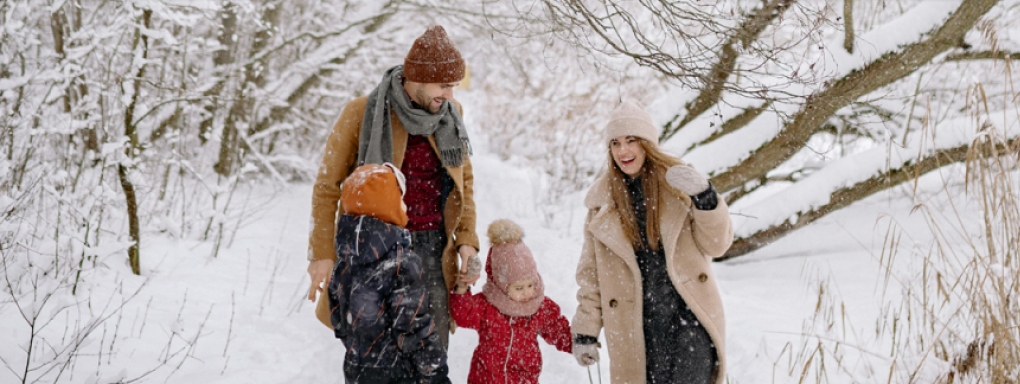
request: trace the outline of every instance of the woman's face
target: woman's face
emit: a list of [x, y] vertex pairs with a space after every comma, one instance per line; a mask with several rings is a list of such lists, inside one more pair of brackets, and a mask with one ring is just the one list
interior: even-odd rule
[[619, 168], [629, 177], [634, 177], [638, 175], [646, 159], [646, 154], [644, 149], [639, 142], [639, 139], [633, 136], [621, 136], [610, 140], [610, 150], [614, 161]]

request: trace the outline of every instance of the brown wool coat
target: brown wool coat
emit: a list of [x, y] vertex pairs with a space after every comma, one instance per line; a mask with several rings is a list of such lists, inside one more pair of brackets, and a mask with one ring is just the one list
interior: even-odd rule
[[[341, 195], [340, 186], [357, 165], [360, 132], [367, 102], [367, 95], [353, 100], [345, 106], [328, 137], [312, 193], [311, 227], [308, 250], [308, 260], [336, 259], [334, 239]], [[475, 230], [476, 220], [473, 196], [473, 173], [469, 157], [465, 157], [462, 167], [445, 168], [455, 185], [446, 200], [443, 213], [444, 227], [447, 237], [447, 243], [443, 251], [442, 266], [445, 280], [449, 291], [456, 282], [457, 266], [457, 246], [470, 245], [479, 250], [479, 241]], [[391, 112], [390, 120], [392, 124], [394, 164], [399, 168], [402, 164], [409, 135], [394, 112]], [[325, 300], [320, 299], [316, 312], [320, 321], [331, 327]], [[439, 154], [433, 135], [428, 138], [434, 150]], [[458, 110], [462, 111], [461, 104], [454, 102]]]
[[[611, 383], [646, 383], [646, 363], [642, 315], [643, 307], [641, 277], [634, 250], [627, 238], [621, 223], [621, 216], [612, 203], [607, 177], [603, 176], [596, 181], [587, 194], [585, 204], [589, 211], [585, 226], [585, 239], [576, 275], [579, 286], [577, 297], [579, 304], [572, 322], [572, 333], [596, 336], [604, 329], [610, 363]], [[660, 189], [660, 229], [670, 278], [675, 288], [707, 330], [717, 350], [720, 363], [715, 382], [722, 384], [725, 378], [725, 322], [722, 303], [710, 264], [711, 259], [723, 255], [732, 243], [733, 230], [726, 203], [720, 198], [718, 207], [710, 212], [693, 209], [689, 197], [668, 187]]]

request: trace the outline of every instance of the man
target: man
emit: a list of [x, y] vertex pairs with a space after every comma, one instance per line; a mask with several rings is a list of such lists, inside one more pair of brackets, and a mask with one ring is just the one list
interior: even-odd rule
[[[406, 175], [407, 192], [403, 199], [408, 208], [408, 229], [412, 235], [412, 249], [422, 258], [429, 295], [429, 308], [444, 348], [448, 347], [450, 324], [448, 294], [458, 279], [472, 285], [480, 274], [480, 263], [476, 256], [480, 244], [475, 230], [475, 210], [473, 198], [473, 174], [469, 157], [470, 145], [462, 120], [460, 104], [453, 100], [453, 90], [465, 76], [465, 64], [459, 52], [441, 26], [431, 26], [414, 42], [402, 65], [388, 69], [375, 91], [347, 103], [328, 138], [314, 187], [312, 199], [312, 218], [308, 257], [311, 282], [308, 299], [314, 301], [316, 296], [328, 284], [336, 257], [334, 243], [340, 186], [359, 164], [392, 162]], [[316, 310], [319, 320], [329, 325], [329, 309], [321, 298]], [[461, 269], [456, 265], [459, 253]]]

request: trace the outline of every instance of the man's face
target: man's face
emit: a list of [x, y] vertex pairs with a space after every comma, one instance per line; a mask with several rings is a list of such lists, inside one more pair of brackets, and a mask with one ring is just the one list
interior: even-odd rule
[[453, 90], [460, 82], [446, 83], [418, 83], [410, 81], [405, 81], [405, 89], [414, 102], [427, 109], [430, 113], [435, 114], [439, 112], [441, 106], [444, 101], [453, 99]]

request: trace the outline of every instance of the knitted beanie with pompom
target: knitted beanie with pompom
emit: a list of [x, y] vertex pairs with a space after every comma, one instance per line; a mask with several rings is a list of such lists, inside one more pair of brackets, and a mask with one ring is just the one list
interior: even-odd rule
[[[490, 224], [487, 232], [491, 245], [486, 263], [487, 282], [483, 288], [483, 293], [488, 301], [499, 309], [502, 313], [512, 316], [529, 316], [535, 313], [544, 299], [544, 286], [531, 251], [523, 242], [523, 229], [511, 220], [501, 219]], [[526, 301], [518, 302], [510, 299], [507, 293], [507, 287], [511, 284], [528, 278], [532, 279], [535, 286], [535, 296]]]

